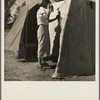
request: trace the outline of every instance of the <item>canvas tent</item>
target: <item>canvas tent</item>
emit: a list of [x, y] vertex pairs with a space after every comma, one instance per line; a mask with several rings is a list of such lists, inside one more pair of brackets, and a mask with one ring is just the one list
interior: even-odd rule
[[[10, 31], [5, 38], [5, 48], [6, 50], [10, 50], [14, 52], [16, 56], [21, 56], [17, 54], [20, 54], [18, 53], [21, 45], [22, 44], [23, 41], [24, 43], [24, 39], [26, 42], [26, 36], [23, 35], [28, 35], [26, 34], [27, 32], [26, 27], [28, 29], [26, 26], [27, 23], [29, 18], [27, 17], [29, 17], [29, 13], [28, 12], [32, 7], [31, 3], [30, 5], [28, 5], [21, 9], [20, 13], [16, 21]], [[36, 9], [34, 9], [34, 5], [35, 6], [37, 2], [33, 4], [33, 13], [35, 12], [36, 13], [36, 11], [38, 8], [37, 7], [39, 6], [36, 6]], [[23, 47], [22, 48], [20, 52], [23, 50], [24, 50], [24, 45], [27, 45], [25, 44], [22, 45]], [[32, 25], [34, 25], [34, 22], [36, 26], [36, 22], [34, 20]], [[35, 15], [35, 14], [33, 14], [33, 16], [31, 17], [36, 18]], [[33, 33], [28, 34], [31, 35], [30, 37], [30, 38], [34, 35], [32, 35]], [[34, 27], [34, 29], [33, 32], [35, 29]], [[23, 56], [25, 56], [24, 54]], [[31, 29], [32, 31], [32, 28]]]
[[[38, 26], [37, 26], [37, 19], [36, 19], [36, 14], [38, 9], [39, 9], [39, 4], [34, 3], [30, 4], [21, 9], [20, 13], [15, 23], [14, 24], [9, 33], [7, 34], [7, 36], [5, 37], [5, 48], [7, 50], [13, 51], [15, 53], [15, 56], [18, 56], [19, 58], [23, 58], [28, 56], [30, 56], [28, 55], [30, 53], [32, 56], [33, 54], [31, 54], [31, 53], [35, 53], [36, 54], [37, 53], [37, 29], [38, 29]], [[51, 48], [52, 49], [53, 46], [53, 41], [52, 40], [54, 39], [54, 35], [53, 34], [55, 34], [55, 31], [54, 30], [55, 27], [57, 26], [57, 23], [58, 23], [56, 19], [53, 23], [50, 24], [50, 26], [55, 25], [54, 27], [51, 27], [51, 28], [54, 28], [52, 29], [53, 31], [51, 31], [51, 29], [50, 29], [50, 35], [51, 33], [54, 32], [51, 36], [53, 36], [51, 38], [53, 38], [51, 41], [52, 42], [51, 45], [52, 45], [52, 47]], [[54, 3], [53, 5], [56, 5], [54, 7], [55, 10], [54, 11], [51, 15], [52, 18], [54, 18], [57, 15], [57, 11], [56, 10], [64, 2]], [[28, 42], [26, 43], [26, 42]], [[52, 52], [52, 50], [51, 51]], [[30, 52], [31, 52], [31, 53]]]
[[[56, 20], [53, 22], [49, 24], [50, 37], [51, 45], [51, 54], [54, 54], [58, 52], [58, 57], [57, 66], [59, 66], [59, 71], [61, 74], [62, 72], [64, 76], [80, 74], [92, 74], [94, 73], [95, 59], [95, 18], [95, 12], [94, 3], [92, 3], [92, 7], [90, 4], [91, 3], [86, 0], [66, 0], [61, 2], [53, 4], [54, 8], [54, 12], [52, 12], [50, 17], [51, 19], [57, 15], [57, 8], [59, 8], [61, 19], [60, 21]], [[36, 18], [36, 13], [39, 7], [39, 5], [34, 5], [29, 11], [29, 7], [26, 6], [21, 12], [21, 13], [13, 26], [11, 30], [5, 38], [6, 42], [5, 43], [5, 49], [13, 51], [15, 54], [19, 54], [21, 58], [22, 57], [29, 53], [27, 53], [31, 46], [37, 48], [37, 40], [36, 34], [38, 26], [37, 27]], [[36, 52], [37, 49], [33, 49], [31, 50]], [[32, 24], [32, 20], [34, 21]], [[27, 40], [27, 44], [26, 42]], [[58, 51], [57, 49], [58, 47]]]
[[[59, 56], [57, 64], [58, 67], [59, 65], [59, 72], [63, 74], [64, 76], [73, 75], [86, 75], [93, 74], [95, 69], [95, 9], [94, 5], [96, 5], [92, 2], [88, 2], [87, 0], [71, 0], [71, 4], [68, 15], [68, 19], [64, 18], [61, 22], [64, 31], [61, 32], [60, 41], [60, 45]], [[67, 6], [67, 2], [60, 8], [63, 17], [63, 14], [66, 14], [65, 11], [64, 11]]]

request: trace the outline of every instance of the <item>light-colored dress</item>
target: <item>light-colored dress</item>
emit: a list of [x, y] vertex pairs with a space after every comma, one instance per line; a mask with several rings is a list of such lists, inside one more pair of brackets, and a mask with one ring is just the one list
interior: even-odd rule
[[46, 9], [42, 7], [41, 6], [37, 13], [37, 23], [39, 26], [37, 33], [38, 43], [38, 50], [37, 54], [38, 58], [40, 58], [44, 57], [49, 56], [50, 52], [50, 41], [49, 36], [48, 23], [49, 25], [48, 20], [49, 14], [48, 9]]

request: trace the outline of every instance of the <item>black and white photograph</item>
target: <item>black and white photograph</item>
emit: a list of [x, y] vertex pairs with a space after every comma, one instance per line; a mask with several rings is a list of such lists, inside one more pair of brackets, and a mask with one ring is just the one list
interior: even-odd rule
[[96, 62], [95, 64], [96, 56], [96, 21], [96, 0], [5, 0], [4, 3], [4, 58], [4, 81], [58, 81], [95, 81], [96, 77]]
[[99, 41], [99, 0], [1, 0], [1, 100], [99, 100]]

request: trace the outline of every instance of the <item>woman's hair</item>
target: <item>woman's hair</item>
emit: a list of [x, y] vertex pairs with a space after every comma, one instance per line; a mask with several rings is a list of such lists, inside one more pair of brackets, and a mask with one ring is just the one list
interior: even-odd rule
[[51, 3], [49, 0], [42, 0], [41, 4], [40, 5], [44, 7], [48, 7], [46, 6]]

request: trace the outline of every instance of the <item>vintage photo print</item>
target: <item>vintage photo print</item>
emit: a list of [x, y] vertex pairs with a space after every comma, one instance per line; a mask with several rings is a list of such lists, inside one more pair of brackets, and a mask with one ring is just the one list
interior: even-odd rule
[[4, 80], [7, 81], [62, 81], [95, 81], [95, 34], [96, 36], [95, 31], [96, 28], [95, 23], [96, 19], [95, 13], [96, 5], [96, 1], [88, 0], [37, 0], [39, 1], [35, 0], [34, 1], [30, 0], [5, 0], [4, 13], [4, 68]]
[[2, 94], [2, 100], [50, 100], [92, 100], [99, 100], [98, 94], [99, 80], [99, 21], [99, 0], [1, 0], [1, 47], [2, 63], [1, 61], [2, 90], [1, 88]]

